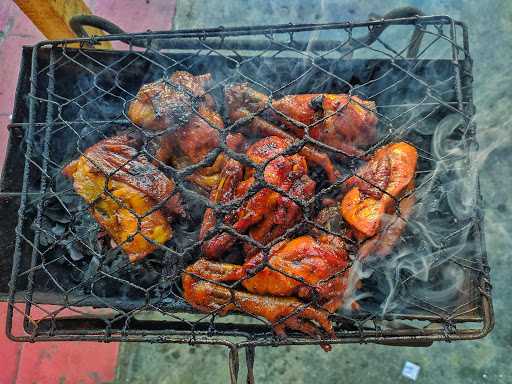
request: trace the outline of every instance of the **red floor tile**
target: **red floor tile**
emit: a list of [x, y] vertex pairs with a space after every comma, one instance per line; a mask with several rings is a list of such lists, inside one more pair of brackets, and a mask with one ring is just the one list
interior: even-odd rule
[[0, 384], [14, 384], [20, 355], [22, 347], [22, 344], [13, 342], [7, 338], [4, 330], [5, 328], [7, 303], [0, 303], [0, 323], [2, 327], [2, 331], [0, 334], [0, 355], [2, 360], [0, 372]]
[[[2, 356], [2, 369], [0, 369], [0, 384], [23, 384], [27, 383], [34, 384], [76, 384], [92, 384], [109, 382], [114, 380], [116, 372], [119, 350], [119, 343], [77, 342], [53, 342], [19, 343], [10, 341], [3, 331], [0, 337], [0, 356]], [[13, 333], [19, 336], [23, 317], [17, 312], [14, 317]], [[0, 319], [2, 326], [5, 326], [7, 303], [0, 303]], [[40, 318], [44, 316], [42, 311], [34, 309], [34, 318]], [[49, 312], [56, 310], [58, 306], [44, 306], [45, 310]], [[77, 314], [68, 310], [62, 312], [62, 316]], [[82, 311], [95, 311], [83, 307]]]
[[16, 383], [22, 384], [29, 383], [48, 384], [52, 383], [75, 384], [103, 383], [113, 381], [115, 376], [118, 354], [118, 343], [101, 344], [96, 342], [43, 342], [32, 344], [23, 344], [19, 365]]

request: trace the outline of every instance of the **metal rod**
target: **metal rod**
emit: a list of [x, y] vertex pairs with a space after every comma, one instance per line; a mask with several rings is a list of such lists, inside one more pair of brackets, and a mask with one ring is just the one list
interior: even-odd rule
[[[30, 170], [30, 163], [32, 152], [33, 137], [32, 136], [36, 119], [36, 106], [33, 99], [29, 98], [29, 126], [25, 136], [26, 143], [25, 160], [23, 171], [23, 180], [20, 200], [20, 204], [18, 212], [18, 222], [15, 231], [16, 235], [11, 276], [9, 283], [9, 297], [7, 310], [6, 333], [9, 338], [13, 338], [12, 329], [12, 325], [14, 305], [14, 300], [16, 289], [16, 282], [21, 260], [22, 234], [24, 225], [25, 209], [27, 198], [28, 183]], [[37, 64], [38, 50], [34, 49], [32, 52], [32, 62], [30, 78], [30, 96], [37, 97], [37, 72], [38, 68]]]

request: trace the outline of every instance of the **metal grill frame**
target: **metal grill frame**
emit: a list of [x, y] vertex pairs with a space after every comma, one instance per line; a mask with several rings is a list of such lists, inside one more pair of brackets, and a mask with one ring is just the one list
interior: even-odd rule
[[[225, 28], [115, 35], [52, 41], [44, 41], [34, 46], [32, 50], [30, 84], [30, 94], [28, 100], [29, 122], [25, 123], [14, 122], [11, 126], [11, 136], [15, 130], [23, 130], [27, 137], [22, 188], [18, 195], [20, 200], [11, 278], [8, 297], [7, 332], [10, 339], [17, 341], [40, 341], [85, 340], [106, 342], [113, 341], [144, 341], [164, 343], [199, 344], [210, 344], [228, 347], [230, 351], [230, 369], [232, 377], [238, 372], [238, 349], [245, 349], [249, 360], [254, 359], [254, 346], [297, 345], [319, 344], [318, 340], [309, 339], [299, 334], [292, 334], [287, 339], [263, 338], [253, 337], [261, 328], [249, 325], [232, 328], [227, 324], [216, 324], [215, 335], [211, 335], [207, 327], [202, 325], [192, 332], [182, 328], [178, 322], [165, 322], [137, 320], [138, 327], [127, 329], [115, 324], [105, 327], [104, 322], [85, 318], [58, 318], [42, 320], [36, 325], [30, 321], [32, 287], [30, 282], [23, 297], [18, 296], [16, 283], [22, 257], [21, 246], [23, 239], [24, 214], [27, 202], [27, 192], [33, 133], [41, 123], [36, 121], [37, 99], [36, 95], [38, 52], [40, 48], [78, 43], [82, 46], [93, 45], [102, 41], [122, 41], [132, 43], [139, 40], [163, 39], [174, 42], [175, 49], [190, 49], [199, 44], [198, 39], [202, 38], [232, 36], [271, 35], [275, 33], [290, 33], [328, 29], [373, 28], [394, 25], [412, 25], [437, 23], [449, 26], [452, 40], [454, 77], [458, 104], [456, 110], [465, 112], [470, 133], [474, 134], [476, 128], [471, 119], [474, 113], [471, 79], [472, 64], [469, 52], [467, 25], [446, 16], [423, 16], [418, 17], [388, 20], [378, 20], [356, 23], [335, 23]], [[342, 330], [337, 333], [338, 339], [322, 341], [332, 344], [343, 343], [373, 343], [391, 345], [410, 345], [425, 346], [437, 341], [468, 340], [482, 338], [492, 330], [494, 324], [487, 259], [482, 226], [483, 218], [479, 209], [480, 216], [476, 231], [481, 243], [481, 270], [478, 289], [481, 293], [481, 305], [482, 316], [454, 319], [437, 327], [383, 330], [377, 326], [373, 329]], [[20, 310], [15, 307], [17, 301], [25, 301], [24, 325], [27, 335], [20, 336], [13, 333], [13, 315]], [[458, 329], [453, 325], [458, 321], [479, 323], [482, 327], [467, 329]], [[247, 41], [239, 47], [247, 50], [258, 49], [258, 43]], [[462, 30], [462, 46], [457, 46], [457, 27]], [[49, 111], [46, 126], [46, 135], [50, 135], [51, 115]], [[463, 86], [469, 98], [468, 106], [463, 106]], [[423, 320], [430, 320], [434, 325], [439, 318], [426, 316]], [[51, 74], [48, 87], [51, 91], [54, 86], [54, 80]], [[458, 50], [464, 53], [465, 60], [459, 60]], [[481, 204], [481, 194], [477, 189], [477, 203]], [[38, 237], [37, 231], [33, 242], [37, 249]], [[41, 179], [41, 190], [45, 189], [45, 178]], [[404, 319], [418, 320], [422, 318], [403, 316]], [[40, 220], [41, 211], [40, 207], [35, 221]], [[463, 75], [470, 82], [463, 85]], [[37, 256], [35, 251], [32, 255], [32, 264]], [[233, 342], [232, 337], [244, 339]], [[2, 198], [8, 198], [8, 194], [3, 194]], [[44, 163], [42, 172], [48, 165]], [[47, 146], [43, 151], [48, 152]]]

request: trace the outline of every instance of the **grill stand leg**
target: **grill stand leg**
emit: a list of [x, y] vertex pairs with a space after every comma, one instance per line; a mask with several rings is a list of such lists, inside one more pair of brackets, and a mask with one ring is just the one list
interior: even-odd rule
[[237, 384], [239, 367], [238, 346], [229, 346], [229, 368], [231, 384]]
[[247, 370], [247, 381], [246, 379], [247, 384], [253, 384], [255, 383], [253, 370], [255, 357], [255, 347], [253, 346], [247, 346], [245, 349], [246, 362]]
[[[231, 384], [237, 384], [238, 380], [239, 364], [239, 347], [235, 345], [231, 345], [233, 346], [228, 346], [229, 350], [229, 368], [230, 378]], [[245, 346], [245, 354], [247, 371], [246, 384], [254, 384], [255, 382], [253, 369], [254, 365], [255, 355], [255, 346]]]

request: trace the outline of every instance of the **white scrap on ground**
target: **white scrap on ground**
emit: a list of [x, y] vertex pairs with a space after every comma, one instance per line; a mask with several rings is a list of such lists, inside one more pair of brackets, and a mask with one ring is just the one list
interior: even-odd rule
[[408, 361], [406, 361], [402, 370], [402, 376], [403, 376], [410, 379], [415, 381], [418, 377], [421, 368], [420, 366]]

